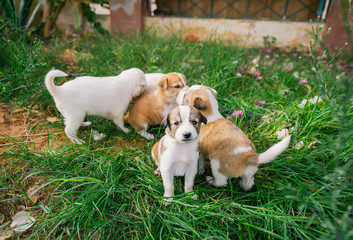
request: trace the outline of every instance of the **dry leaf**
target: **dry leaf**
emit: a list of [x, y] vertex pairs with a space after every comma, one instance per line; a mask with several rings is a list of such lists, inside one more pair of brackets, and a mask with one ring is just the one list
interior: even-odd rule
[[102, 133], [97, 132], [99, 131], [93, 130], [92, 131], [92, 135], [94, 140], [97, 141], [105, 137], [106, 135]]
[[0, 224], [2, 224], [3, 223], [5, 219], [5, 215], [4, 214], [0, 214]]
[[21, 212], [16, 213], [14, 217], [13, 216], [13, 221], [10, 226], [16, 232], [23, 232], [27, 230], [31, 227], [32, 227], [35, 222], [36, 221], [34, 217], [31, 217], [29, 212], [23, 211], [19, 211]]
[[15, 231], [13, 230], [4, 230], [0, 231], [0, 240], [5, 240], [11, 238], [14, 234]]
[[49, 123], [55, 123], [61, 121], [56, 117], [48, 117], [47, 120]]
[[297, 143], [294, 147], [296, 149], [300, 149], [305, 145], [303, 141], [301, 141]]
[[287, 129], [282, 129], [281, 131], [277, 131], [276, 134], [279, 140], [283, 140], [285, 137], [289, 135], [289, 130]]

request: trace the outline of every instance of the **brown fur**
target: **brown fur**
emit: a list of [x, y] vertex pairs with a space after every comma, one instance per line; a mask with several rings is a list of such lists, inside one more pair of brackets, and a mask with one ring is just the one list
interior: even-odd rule
[[[168, 114], [167, 119], [167, 126], [166, 130], [169, 135], [173, 137], [175, 136], [175, 133], [179, 127], [182, 123], [182, 119], [180, 115], [180, 112], [178, 108], [175, 108]], [[191, 108], [189, 119], [190, 123], [191, 122], [195, 120], [198, 124], [194, 125], [197, 132], [198, 135], [201, 127], [201, 123], [207, 124], [207, 119], [196, 109], [195, 108]], [[179, 126], [174, 124], [175, 122], [179, 122]]]
[[[176, 99], [179, 92], [184, 86], [178, 75], [175, 73], [168, 73], [159, 81], [157, 90], [152, 91], [144, 94], [137, 98], [135, 102], [130, 109], [128, 114], [124, 116], [124, 121], [128, 121], [133, 128], [138, 132], [144, 129], [144, 125], [147, 123], [149, 125], [159, 125], [164, 118], [163, 113], [165, 108], [169, 106], [176, 105]], [[185, 76], [181, 74], [184, 78], [186, 82]], [[179, 86], [179, 89], [174, 87]]]
[[[206, 125], [202, 125], [200, 134], [201, 138], [199, 143], [200, 149], [206, 158], [220, 161], [220, 167], [219, 172], [226, 176], [235, 177], [239, 177], [247, 165], [257, 165], [257, 160], [258, 156], [254, 145], [247, 137], [242, 130], [237, 127], [227, 119], [222, 118], [212, 122], [208, 122]], [[231, 154], [237, 147], [252, 147], [251, 151], [234, 155]]]
[[152, 149], [153, 155], [155, 159], [153, 159], [157, 162], [159, 162], [159, 145], [162, 144], [162, 146], [161, 153], [165, 151], [165, 147], [163, 146], [163, 142], [164, 138], [161, 138], [158, 142], [154, 144]]
[[[224, 118], [220, 118], [220, 119], [213, 121], [201, 126], [199, 146], [202, 153], [204, 154], [205, 158], [216, 160], [220, 162], [219, 172], [227, 176], [239, 178], [247, 165], [257, 165], [259, 155], [256, 151], [254, 144], [249, 140], [245, 133], [231, 122]], [[192, 106], [196, 108], [207, 118], [214, 114], [212, 107], [209, 98], [208, 91], [209, 89], [216, 99], [215, 93], [209, 87], [205, 86], [201, 89], [195, 89], [185, 94], [184, 99], [184, 103]], [[248, 152], [232, 155], [232, 152], [239, 147], [250, 147], [253, 149]]]

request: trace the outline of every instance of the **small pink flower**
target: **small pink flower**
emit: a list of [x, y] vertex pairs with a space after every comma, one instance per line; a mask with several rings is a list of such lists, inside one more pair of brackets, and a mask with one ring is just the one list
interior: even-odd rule
[[309, 84], [308, 83], [308, 82], [307, 78], [305, 78], [299, 81], [299, 85]]
[[260, 83], [263, 79], [263, 78], [264, 77], [260, 76], [257, 78]]
[[292, 69], [292, 66], [290, 65], [289, 64], [286, 68], [286, 69], [289, 73]]
[[257, 104], [254, 105], [261, 106], [262, 106], [266, 104], [266, 101], [262, 100], [255, 103]]
[[242, 110], [239, 110], [237, 109], [233, 111], [232, 116], [236, 118], [240, 118], [244, 116], [244, 114]]
[[310, 56], [308, 55], [310, 55], [310, 51], [308, 49], [305, 51], [306, 55]]
[[278, 87], [278, 83], [277, 85], [275, 82], [274, 87]]
[[146, 64], [145, 63], [144, 70], [146, 73], [147, 71], [148, 65]]
[[262, 73], [258, 70], [257, 70], [254, 72], [254, 76], [258, 76]]

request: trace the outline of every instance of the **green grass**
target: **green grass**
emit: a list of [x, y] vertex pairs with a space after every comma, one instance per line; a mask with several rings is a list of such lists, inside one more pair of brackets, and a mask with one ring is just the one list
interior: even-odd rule
[[[328, 55], [328, 67], [318, 54], [307, 55], [302, 48], [283, 51], [274, 48], [270, 53], [260, 48], [247, 49], [235, 46], [230, 46], [218, 41], [197, 43], [184, 42], [178, 37], [167, 39], [148, 34], [130, 39], [107, 36], [94, 36], [69, 42], [54, 38], [45, 42], [29, 39], [21, 34], [16, 38], [8, 31], [0, 44], [8, 56], [1, 64], [1, 102], [10, 102], [19, 106], [38, 105], [40, 109], [56, 113], [54, 102], [44, 86], [44, 76], [53, 67], [66, 71], [67, 67], [60, 55], [68, 48], [76, 49], [78, 62], [72, 72], [73, 76], [90, 75], [101, 76], [116, 75], [126, 68], [136, 67], [151, 72], [167, 72], [176, 71], [184, 73], [191, 84], [205, 84], [217, 89], [221, 113], [241, 128], [255, 144], [259, 153], [278, 141], [275, 132], [285, 128], [291, 129], [292, 141], [290, 147], [273, 162], [261, 167], [256, 175], [254, 188], [247, 193], [238, 186], [238, 179], [231, 179], [226, 187], [215, 188], [206, 183], [205, 176], [197, 176], [194, 188], [200, 200], [194, 201], [183, 192], [183, 178], [175, 178], [175, 200], [171, 206], [165, 207], [162, 202], [163, 187], [161, 179], [152, 173], [156, 167], [149, 153], [153, 145], [163, 134], [163, 129], [156, 127], [151, 130], [158, 137], [152, 142], [147, 142], [135, 133], [126, 135], [116, 129], [112, 122], [98, 117], [87, 117], [94, 122], [91, 128], [79, 130], [79, 136], [88, 142], [83, 146], [65, 144], [53, 149], [39, 149], [15, 139], [16, 147], [8, 148], [2, 155], [0, 185], [0, 192], [13, 193], [0, 198], [0, 202], [5, 208], [0, 208], [9, 219], [17, 206], [28, 200], [25, 190], [26, 183], [33, 178], [43, 179], [47, 183], [40, 189], [48, 195], [29, 209], [38, 221], [22, 238], [75, 239], [282, 239], [349, 239], [353, 238], [352, 183], [353, 128], [352, 93], [352, 72], [348, 73], [337, 80], [336, 76], [342, 73], [338, 59]], [[238, 68], [251, 67], [251, 62], [260, 55], [258, 70], [263, 78], [261, 82], [252, 74], [236, 75]], [[317, 94], [324, 100], [318, 104], [307, 104], [302, 110], [296, 106], [304, 99], [313, 98]], [[92, 128], [108, 135], [104, 140], [96, 142], [91, 139], [90, 133]], [[234, 109], [242, 109], [245, 115], [237, 120], [230, 115]], [[297, 83], [303, 78], [307, 78], [312, 91]], [[116, 141], [131, 142], [127, 147], [116, 145]], [[300, 149], [293, 148], [300, 141], [304, 142], [304, 147]], [[262, 107], [255, 104], [263, 99], [267, 103]], [[264, 115], [269, 115], [271, 122], [262, 121]], [[314, 148], [307, 148], [312, 141], [318, 141]], [[293, 72], [299, 72], [300, 78], [293, 77]], [[285, 70], [289, 64], [293, 65], [291, 71]], [[321, 70], [313, 72], [313, 66]], [[63, 129], [62, 121], [57, 126]]]

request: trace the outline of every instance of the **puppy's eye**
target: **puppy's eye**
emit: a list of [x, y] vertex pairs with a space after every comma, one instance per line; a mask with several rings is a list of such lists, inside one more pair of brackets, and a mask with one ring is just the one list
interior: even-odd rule
[[179, 125], [179, 122], [174, 122], [174, 125], [177, 126]]
[[179, 87], [181, 86], [178, 85], [174, 86], [174, 88], [181, 88]]
[[195, 119], [194, 121], [193, 119], [192, 124], [196, 125], [198, 123]]

